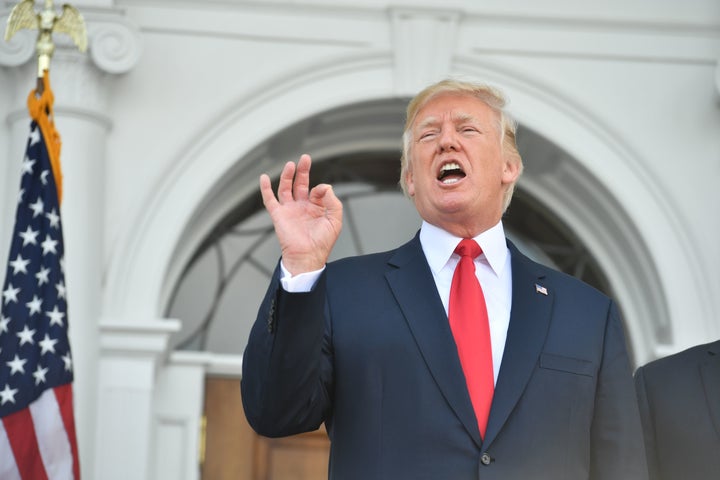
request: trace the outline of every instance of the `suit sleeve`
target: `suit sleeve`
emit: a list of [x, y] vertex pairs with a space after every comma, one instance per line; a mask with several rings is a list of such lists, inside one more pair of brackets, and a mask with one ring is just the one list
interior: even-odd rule
[[280, 286], [280, 269], [278, 266], [272, 279], [250, 334], [243, 358], [241, 386], [243, 405], [248, 422], [257, 433], [270, 437], [280, 437], [317, 429], [325, 419], [330, 409], [330, 393], [332, 389], [332, 355], [329, 338], [329, 323], [326, 319], [325, 283], [326, 274], [322, 274], [314, 288], [307, 293], [287, 293]]
[[606, 328], [602, 362], [598, 375], [596, 395], [596, 402], [591, 434], [592, 449], [591, 470], [591, 480], [616, 480], [621, 479], [644, 480], [648, 478], [648, 474], [642, 430], [630, 365], [627, 353], [623, 330], [617, 310], [613, 302], [610, 306]]

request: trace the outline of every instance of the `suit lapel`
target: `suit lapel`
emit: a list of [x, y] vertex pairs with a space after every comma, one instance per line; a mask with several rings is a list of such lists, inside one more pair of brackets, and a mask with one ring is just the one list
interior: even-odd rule
[[536, 264], [520, 253], [511, 242], [507, 242], [511, 252], [512, 270], [512, 301], [510, 321], [500, 370], [493, 400], [483, 448], [487, 448], [495, 438], [505, 423], [521, 396], [536, 366], [546, 338], [555, 294], [550, 287], [543, 284], [544, 275]]
[[720, 342], [715, 342], [709, 346], [707, 353], [707, 357], [700, 367], [704, 390], [711, 418], [719, 438], [720, 436]]
[[386, 273], [387, 281], [401, 309], [428, 368], [447, 402], [465, 427], [479, 448], [481, 443], [478, 427], [448, 321], [429, 267], [421, 248], [418, 235], [413, 240], [398, 249], [388, 263], [395, 268]]

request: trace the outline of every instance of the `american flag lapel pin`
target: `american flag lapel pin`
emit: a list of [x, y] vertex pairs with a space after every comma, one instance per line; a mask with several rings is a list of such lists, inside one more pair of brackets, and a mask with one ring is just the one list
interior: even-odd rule
[[538, 284], [535, 284], [535, 287], [536, 293], [539, 293], [547, 296], [548, 294], [547, 288]]

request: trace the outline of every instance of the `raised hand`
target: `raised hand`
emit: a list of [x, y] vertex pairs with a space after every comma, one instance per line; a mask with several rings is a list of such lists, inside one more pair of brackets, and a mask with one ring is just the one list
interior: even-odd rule
[[310, 155], [301, 155], [296, 167], [294, 162], [287, 162], [281, 173], [276, 199], [268, 175], [264, 174], [260, 176], [260, 188], [264, 204], [271, 217], [281, 247], [283, 266], [293, 275], [320, 269], [325, 265], [332, 249], [340, 233], [342, 225], [342, 204], [328, 184], [320, 184], [309, 190], [309, 175], [311, 164]]

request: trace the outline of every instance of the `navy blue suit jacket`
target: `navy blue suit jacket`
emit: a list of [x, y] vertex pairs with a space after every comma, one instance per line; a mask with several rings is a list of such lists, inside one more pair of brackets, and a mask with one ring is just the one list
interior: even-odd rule
[[513, 282], [511, 318], [485, 439], [480, 437], [449, 323], [417, 236], [396, 250], [331, 262], [311, 293], [284, 293], [276, 270], [252, 331], [243, 361], [242, 396], [248, 422], [261, 435], [276, 437], [317, 429], [324, 421], [331, 439], [330, 478], [340, 480], [464, 479], [643, 480], [647, 478], [641, 427], [622, 326], [614, 303], [604, 295], [573, 278], [532, 262], [510, 244]]
[[676, 354], [652, 362], [638, 369], [635, 375], [638, 398], [646, 440], [650, 476], [652, 480], [704, 480], [720, 478], [720, 341], [697, 346]]

